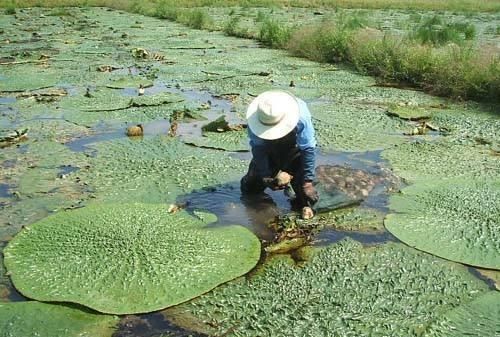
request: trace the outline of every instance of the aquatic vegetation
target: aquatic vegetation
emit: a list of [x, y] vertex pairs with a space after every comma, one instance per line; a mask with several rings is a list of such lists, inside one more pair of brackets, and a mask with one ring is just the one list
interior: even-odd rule
[[383, 151], [382, 157], [390, 162], [396, 174], [401, 177], [410, 182], [421, 180], [456, 177], [477, 177], [490, 178], [500, 177], [500, 157], [495, 157], [488, 151], [469, 146], [454, 144], [445, 139], [431, 143], [423, 142], [405, 143]]
[[267, 335], [272, 336], [321, 336], [333, 331], [340, 336], [356, 335], [419, 336], [428, 324], [438, 319], [442, 313], [474, 300], [487, 291], [486, 286], [469, 274], [464, 267], [453, 265], [398, 244], [390, 244], [364, 249], [361, 244], [351, 240], [344, 240], [312, 254], [312, 258], [300, 267], [294, 266], [290, 260], [281, 258], [272, 260], [260, 271], [248, 279], [239, 279], [224, 285], [180, 308], [206, 322], [207, 329], [213, 333], [241, 336]]
[[188, 144], [194, 145], [198, 147], [207, 148], [219, 149], [223, 150], [228, 151], [246, 152], [250, 150], [248, 137], [246, 130], [241, 130], [239, 131], [213, 132], [205, 132], [202, 137], [188, 137], [186, 136], [182, 137], [182, 141]]
[[427, 108], [412, 105], [403, 104], [399, 105], [390, 105], [387, 111], [389, 115], [404, 119], [411, 120], [415, 120], [426, 119], [430, 118], [432, 112]]
[[28, 336], [51, 337], [57, 336], [74, 337], [90, 337], [94, 336], [111, 337], [118, 322], [118, 317], [110, 315], [105, 315], [93, 313], [62, 305], [56, 305], [30, 301], [28, 302], [4, 303], [0, 302], [0, 330], [3, 336]]
[[382, 231], [384, 228], [383, 221], [386, 214], [378, 210], [364, 207], [353, 207], [351, 208], [345, 208], [337, 210], [319, 214], [317, 218], [317, 222], [333, 227], [338, 230], [371, 231]]
[[94, 204], [73, 211], [59, 212], [25, 228], [4, 248], [4, 261], [14, 285], [25, 296], [41, 301], [54, 301], [75, 302], [105, 313], [123, 314], [155, 311], [177, 304], [204, 293], [222, 283], [244, 274], [254, 267], [260, 257], [260, 243], [257, 237], [242, 226], [227, 226], [215, 228], [205, 227], [216, 219], [212, 214], [196, 213], [194, 217], [182, 211], [170, 215], [164, 205], [132, 204]]
[[91, 159], [89, 170], [80, 173], [81, 179], [94, 187], [97, 200], [117, 201], [168, 202], [173, 203], [178, 195], [189, 192], [193, 190], [239, 179], [246, 168], [247, 162], [231, 158], [222, 152], [218, 151], [197, 148], [184, 144], [176, 138], [166, 137], [147, 137], [141, 140], [125, 139], [100, 143], [95, 146], [99, 155]]
[[138, 88], [141, 86], [145, 88], [153, 86], [153, 81], [139, 76], [129, 76], [125, 77], [121, 77], [114, 79], [108, 84], [106, 86], [109, 88], [117, 89], [132, 88]]
[[500, 324], [498, 320], [500, 313], [500, 292], [488, 292], [470, 303], [462, 305], [446, 313], [436, 322], [430, 325], [430, 326], [423, 336], [426, 337], [454, 337], [477, 336], [496, 336], [500, 331]]
[[495, 144], [500, 142], [500, 119], [492, 106], [492, 112], [482, 110], [477, 106], [469, 102], [467, 106], [452, 105], [447, 109], [441, 109], [432, 114], [431, 122], [446, 131], [447, 138], [458, 144], [467, 144], [471, 145], [482, 144]]
[[468, 178], [448, 179], [421, 181], [402, 190], [402, 194], [390, 196], [390, 208], [392, 213], [385, 218], [385, 226], [391, 233], [404, 242], [411, 246], [438, 256], [463, 263], [493, 269], [500, 269], [500, 233], [498, 229], [500, 225], [500, 179], [484, 179], [476, 180]]
[[394, 119], [386, 115], [382, 109], [375, 107], [370, 107], [354, 104], [345, 104], [341, 105], [330, 104], [326, 105], [312, 107], [313, 112], [313, 121], [317, 133], [318, 141], [321, 147], [325, 149], [345, 151], [367, 151], [387, 148], [395, 144], [400, 144], [406, 141], [402, 134], [404, 130], [408, 128], [404, 121]]
[[61, 75], [50, 70], [39, 66], [27, 64], [22, 64], [14, 67], [10, 66], [7, 70], [2, 68], [2, 77], [0, 80], [0, 92], [19, 92], [50, 87], [57, 85], [61, 80]]

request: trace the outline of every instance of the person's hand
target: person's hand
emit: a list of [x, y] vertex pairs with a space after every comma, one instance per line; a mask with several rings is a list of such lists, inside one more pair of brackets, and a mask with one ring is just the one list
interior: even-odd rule
[[280, 190], [285, 188], [287, 186], [285, 185], [279, 185], [277, 180], [275, 178], [269, 177], [264, 177], [263, 179], [262, 177], [263, 184], [267, 187], [273, 190]]
[[302, 187], [303, 193], [306, 199], [305, 201], [309, 203], [309, 205], [313, 205], [314, 204], [319, 200], [319, 196], [315, 188], [314, 187], [312, 182], [308, 181], [305, 181]]

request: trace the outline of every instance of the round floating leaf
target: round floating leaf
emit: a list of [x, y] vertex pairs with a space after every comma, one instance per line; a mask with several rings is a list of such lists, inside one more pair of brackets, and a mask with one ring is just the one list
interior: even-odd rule
[[403, 105], [391, 104], [386, 112], [390, 116], [395, 116], [402, 119], [411, 120], [417, 120], [430, 118], [432, 113], [429, 108], [425, 108], [414, 105]]
[[109, 88], [117, 89], [132, 88], [138, 88], [142, 85], [145, 88], [153, 86], [153, 81], [139, 76], [127, 76], [129, 77], [124, 77], [118, 78], [106, 85]]
[[424, 335], [424, 337], [469, 337], [474, 336], [478, 337], [495, 336], [500, 336], [500, 292], [489, 292], [470, 303], [462, 305], [448, 312], [440, 319], [431, 325]]
[[274, 259], [250, 278], [235, 280], [189, 303], [181, 305], [180, 310], [188, 311], [205, 322], [214, 321], [218, 322], [212, 335], [218, 335], [230, 331], [232, 336], [330, 336], [334, 330], [336, 336], [420, 336], [421, 332], [442, 313], [468, 302], [488, 291], [484, 283], [469, 273], [465, 267], [450, 263], [395, 243], [364, 249], [361, 244], [348, 239], [315, 252], [309, 261], [298, 267], [283, 259]]
[[114, 330], [114, 326], [118, 323], [118, 317], [110, 315], [105, 315], [92, 313], [60, 305], [47, 304], [33, 301], [27, 302], [5, 303], [0, 303], [0, 330], [2, 336], [31, 337], [29, 336], [44, 337], [91, 337], [98, 336], [102, 337], [111, 336]]
[[1, 69], [3, 73], [0, 77], [0, 91], [3, 92], [27, 91], [32, 90], [51, 87], [55, 85], [61, 81], [61, 75], [53, 70], [37, 66], [26, 64], [23, 65], [12, 67], [8, 70]]
[[205, 132], [202, 137], [192, 137], [186, 136], [182, 137], [183, 142], [187, 144], [191, 144], [198, 147], [220, 149], [220, 150], [240, 152], [245, 152], [249, 151], [249, 145], [248, 136], [246, 130], [242, 130], [240, 131], [212, 132]]
[[420, 179], [435, 179], [439, 177], [445, 178], [462, 176], [475, 177], [500, 177], [500, 156], [494, 156], [488, 151], [482, 151], [474, 147], [454, 144], [442, 140], [431, 143], [408, 143], [397, 146], [382, 152], [382, 157], [388, 160], [394, 168], [395, 173], [409, 181], [416, 181]]
[[220, 151], [201, 149], [186, 145], [175, 138], [167, 137], [147, 137], [138, 141], [128, 139], [101, 143], [97, 145], [98, 157], [92, 158], [90, 170], [80, 173], [82, 180], [87, 181], [91, 186], [95, 186], [97, 197], [102, 200], [117, 202], [129, 201], [154, 202], [175, 202], [176, 197], [182, 193], [188, 193], [192, 190], [238, 180], [245, 171], [247, 165], [245, 161], [232, 158]]
[[405, 243], [417, 248], [444, 258], [472, 265], [500, 270], [500, 180], [476, 180], [455, 179], [440, 181], [433, 180], [426, 183], [418, 183], [402, 190], [402, 194], [390, 196], [390, 207], [393, 213], [388, 215], [385, 220], [385, 226], [393, 234]]
[[101, 205], [88, 206], [77, 210], [57, 213], [34, 224], [19, 233], [4, 250], [4, 261], [16, 288], [25, 296], [42, 301], [59, 301], [79, 303], [105, 313], [121, 314], [147, 312], [158, 310], [183, 302], [206, 292], [220, 284], [244, 274], [254, 267], [260, 257], [260, 243], [257, 237], [242, 226], [228, 226], [216, 228], [205, 228], [206, 222], [214, 220], [212, 215], [193, 217], [184, 212], [169, 214], [165, 206], [141, 204]]
[[102, 89], [100, 90], [91, 90], [88, 92], [79, 93], [76, 95], [64, 97], [61, 101], [60, 106], [65, 109], [70, 110], [87, 111], [89, 112], [123, 110], [133, 105], [131, 96], [124, 96], [111, 89]]

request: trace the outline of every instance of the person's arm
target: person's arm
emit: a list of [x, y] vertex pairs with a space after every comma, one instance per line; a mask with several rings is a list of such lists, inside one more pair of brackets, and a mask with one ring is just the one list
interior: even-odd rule
[[316, 146], [317, 145], [314, 128], [312, 122], [310, 112], [305, 102], [299, 99], [300, 111], [300, 118], [297, 127], [297, 144], [301, 152], [302, 162], [303, 182], [312, 182], [315, 177]]

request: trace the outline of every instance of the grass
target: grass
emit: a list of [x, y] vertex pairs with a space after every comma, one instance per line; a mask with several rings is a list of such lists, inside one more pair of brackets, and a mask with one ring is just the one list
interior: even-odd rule
[[[171, 7], [178, 7], [180, 3], [184, 7], [229, 7], [234, 6], [263, 7], [284, 6], [318, 8], [344, 8], [391, 9], [438, 10], [469, 12], [496, 12], [500, 11], [500, 2], [496, 0], [456, 0], [452, 1], [446, 0], [369, 0], [296, 0], [292, 1], [286, 0], [182, 0], [184, 1], [172, 0], [160, 1], [158, 0], [145, 0], [140, 2], [142, 8], [155, 7], [160, 2], [165, 2]], [[104, 6], [126, 10], [130, 10], [135, 3], [139, 2], [138, 0], [27, 0], [15, 0], [14, 2], [16, 7], [24, 7], [43, 6], [47, 7], [74, 6]], [[0, 7], [6, 7], [9, 3], [0, 2]]]
[[428, 18], [417, 27], [415, 31], [411, 33], [411, 38], [419, 41], [424, 44], [443, 45], [451, 42], [459, 44], [466, 40], [472, 40], [475, 36], [476, 31], [475, 26], [467, 22], [445, 22], [439, 15], [435, 15]]

